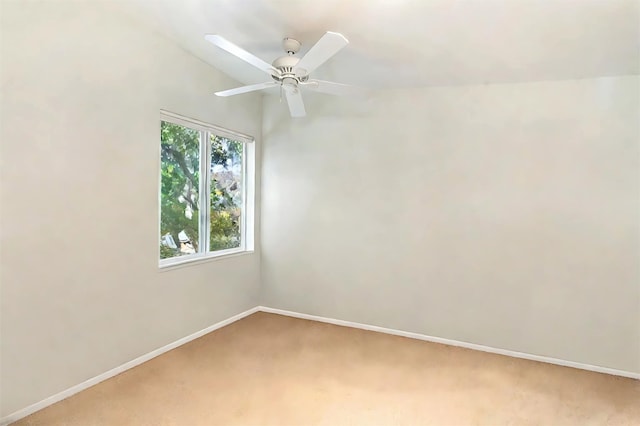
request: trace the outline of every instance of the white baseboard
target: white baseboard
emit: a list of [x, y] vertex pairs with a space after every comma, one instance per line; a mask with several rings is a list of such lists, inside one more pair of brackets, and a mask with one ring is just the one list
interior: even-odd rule
[[1, 419], [0, 424], [3, 426], [16, 421], [44, 408], [69, 397], [77, 393], [152, 359], [173, 349], [187, 343], [213, 331], [223, 327], [239, 320], [258, 311], [260, 307], [255, 307], [248, 310], [180, 339], [137, 358], [65, 390], [13, 413]]
[[482, 345], [448, 339], [376, 326], [348, 321], [329, 318], [261, 306], [258, 306], [259, 311], [315, 321], [354, 328], [389, 334], [420, 340], [465, 348], [491, 353], [569, 367], [596, 372], [636, 379], [640, 380], [640, 373], [631, 372], [559, 359], [543, 356], [496, 348]]

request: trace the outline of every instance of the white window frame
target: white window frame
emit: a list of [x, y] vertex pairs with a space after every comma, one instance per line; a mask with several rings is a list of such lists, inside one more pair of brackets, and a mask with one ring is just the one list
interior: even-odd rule
[[[197, 253], [164, 259], [160, 259], [160, 245], [159, 243], [157, 256], [161, 269], [177, 266], [214, 258], [220, 258], [243, 253], [250, 253], [254, 251], [255, 186], [255, 139], [251, 136], [163, 110], [160, 111], [160, 125], [163, 121], [191, 128], [200, 132], [200, 183], [199, 204], [207, 208], [199, 208], [199, 236], [198, 247], [203, 249]], [[241, 242], [240, 247], [210, 252], [209, 247], [210, 242], [209, 199], [211, 195], [210, 164], [211, 148], [210, 133], [243, 143], [242, 162], [242, 184], [243, 206], [241, 214]], [[160, 235], [161, 217], [161, 164], [162, 160], [159, 154], [159, 165], [158, 174], [159, 178], [158, 195], [158, 235]], [[206, 173], [202, 173], [203, 161], [207, 161]]]

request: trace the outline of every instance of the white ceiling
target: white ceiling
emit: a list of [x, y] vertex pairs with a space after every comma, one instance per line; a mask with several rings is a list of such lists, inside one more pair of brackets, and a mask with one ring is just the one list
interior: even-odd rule
[[291, 0], [128, 0], [121, 3], [126, 11], [148, 22], [189, 51], [239, 81], [249, 84], [269, 80], [264, 74], [205, 41], [204, 34], [219, 34], [268, 62], [283, 54], [279, 42], [284, 36], [295, 37], [303, 43], [302, 54], [327, 30], [340, 32], [350, 40], [350, 45], [314, 73], [313, 77], [377, 88], [501, 83], [582, 78], [640, 73], [640, 0]]

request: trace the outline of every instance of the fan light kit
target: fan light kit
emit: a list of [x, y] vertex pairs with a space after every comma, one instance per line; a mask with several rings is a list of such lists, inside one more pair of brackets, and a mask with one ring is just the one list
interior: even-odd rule
[[333, 32], [326, 32], [322, 38], [301, 58], [294, 55], [300, 50], [301, 44], [298, 40], [291, 38], [286, 38], [281, 42], [286, 55], [276, 58], [271, 65], [218, 35], [205, 35], [206, 40], [268, 74], [272, 77], [272, 81], [244, 86], [214, 93], [223, 97], [267, 89], [279, 86], [284, 93], [292, 117], [304, 117], [306, 113], [300, 89], [310, 89], [316, 92], [334, 95], [360, 95], [365, 93], [364, 89], [344, 84], [314, 79], [310, 79], [310, 73], [320, 66], [346, 46], [349, 42], [343, 35]]

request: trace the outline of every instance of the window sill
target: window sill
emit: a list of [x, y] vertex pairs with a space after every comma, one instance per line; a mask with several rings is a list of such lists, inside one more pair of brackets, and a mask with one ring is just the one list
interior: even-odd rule
[[205, 255], [183, 258], [165, 259], [169, 262], [164, 262], [159, 264], [159, 272], [165, 272], [169, 271], [211, 262], [247, 255], [254, 254], [254, 250], [236, 249], [231, 249], [227, 250], [223, 250]]

